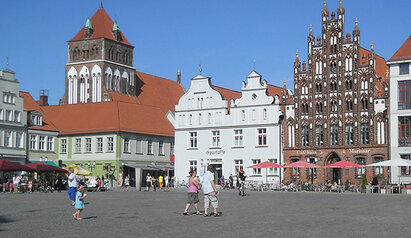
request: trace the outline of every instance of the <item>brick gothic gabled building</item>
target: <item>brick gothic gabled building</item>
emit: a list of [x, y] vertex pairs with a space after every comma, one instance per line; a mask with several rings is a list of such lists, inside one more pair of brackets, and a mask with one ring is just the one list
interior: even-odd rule
[[[336, 13], [332, 12], [330, 18], [325, 1], [322, 13], [322, 35], [316, 39], [313, 34], [311, 25], [308, 40], [308, 64], [305, 60], [301, 64], [297, 53], [294, 65], [294, 95], [289, 95], [285, 85], [283, 92], [285, 116], [283, 123], [284, 133], [284, 163], [289, 163], [302, 160], [321, 165], [326, 165], [342, 160], [347, 160], [361, 164], [367, 164], [388, 159], [388, 125], [387, 112], [389, 104], [388, 95], [388, 68], [384, 59], [376, 54], [371, 43], [371, 49], [367, 50], [360, 46], [360, 32], [357, 19], [353, 35], [344, 32], [345, 18], [345, 11], [341, 1]], [[323, 182], [328, 179], [343, 182], [349, 180], [358, 184], [363, 174], [370, 180], [377, 174], [386, 177], [388, 173], [383, 168], [340, 169], [317, 169], [314, 173], [314, 182]], [[296, 179], [302, 181], [311, 181], [311, 171], [307, 169], [286, 169], [284, 175], [286, 180]]]
[[100, 7], [91, 19], [87, 19], [85, 26], [77, 33], [75, 37], [68, 42], [68, 62], [66, 66], [65, 94], [63, 98], [63, 103], [67, 104], [71, 104], [103, 101], [106, 95], [105, 90], [110, 90], [129, 95], [136, 96], [136, 71], [133, 65], [133, 47], [122, 33], [117, 23], [113, 21], [104, 9]]

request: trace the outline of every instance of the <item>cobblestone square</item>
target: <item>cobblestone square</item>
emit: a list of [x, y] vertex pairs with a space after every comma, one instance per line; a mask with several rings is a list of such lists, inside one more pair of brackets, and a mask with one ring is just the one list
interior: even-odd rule
[[[81, 214], [85, 219], [81, 221], [75, 221], [71, 215], [74, 211], [65, 192], [21, 194], [0, 193], [0, 237], [167, 237], [358, 237], [409, 237], [411, 230], [409, 224], [410, 204], [411, 196], [403, 195], [382, 195], [353, 193], [271, 192], [250, 192], [244, 197], [239, 197], [235, 190], [224, 190], [218, 195], [223, 217], [206, 217], [194, 215], [186, 216], [182, 215], [186, 200], [186, 192], [182, 189], [175, 189], [168, 193], [160, 191], [154, 192], [126, 191], [115, 189], [114, 191], [90, 193], [86, 200], [85, 211]], [[200, 210], [203, 210], [203, 197], [200, 193]], [[190, 211], [194, 213], [194, 207]]]

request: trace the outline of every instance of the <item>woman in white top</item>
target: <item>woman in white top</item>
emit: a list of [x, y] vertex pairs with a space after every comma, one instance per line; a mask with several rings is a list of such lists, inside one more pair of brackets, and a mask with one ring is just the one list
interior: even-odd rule
[[147, 173], [146, 180], [146, 191], [149, 191], [149, 187], [151, 186], [152, 178], [150, 174], [151, 173]]

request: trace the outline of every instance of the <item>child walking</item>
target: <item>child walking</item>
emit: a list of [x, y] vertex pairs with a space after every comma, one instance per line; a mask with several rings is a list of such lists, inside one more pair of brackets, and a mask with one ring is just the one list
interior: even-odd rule
[[84, 194], [84, 189], [83, 185], [80, 185], [76, 193], [75, 200], [75, 207], [76, 211], [73, 215], [74, 219], [77, 220], [82, 220], [84, 219], [80, 217], [80, 214], [84, 208], [84, 198], [87, 197], [87, 194]]

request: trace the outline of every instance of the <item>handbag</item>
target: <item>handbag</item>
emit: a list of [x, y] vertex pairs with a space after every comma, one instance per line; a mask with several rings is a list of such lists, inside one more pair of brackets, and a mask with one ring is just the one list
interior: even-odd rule
[[202, 189], [202, 184], [200, 183], [198, 183], [197, 189], [200, 190]]

